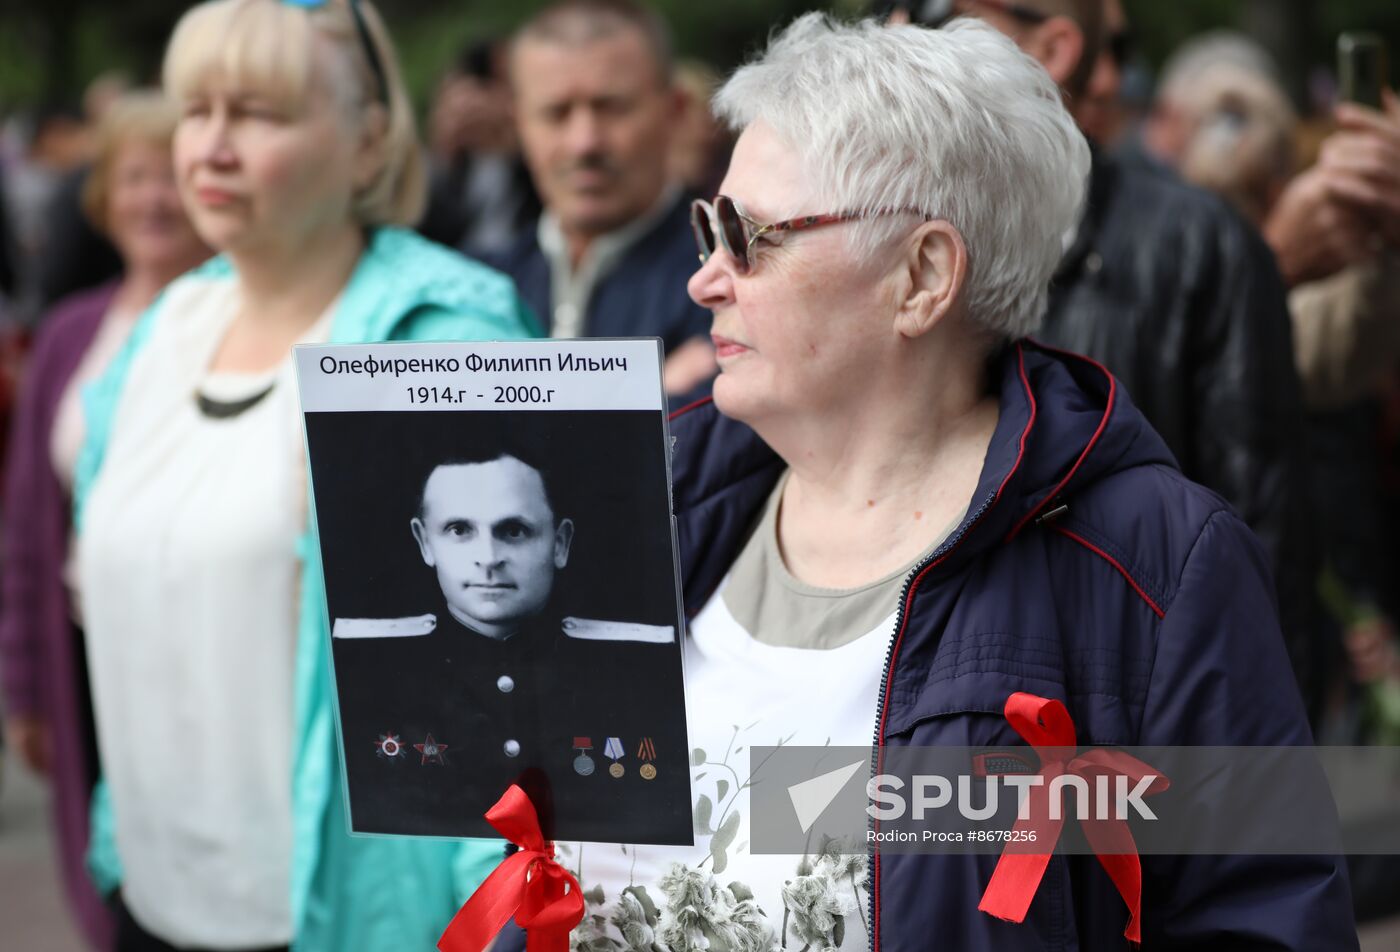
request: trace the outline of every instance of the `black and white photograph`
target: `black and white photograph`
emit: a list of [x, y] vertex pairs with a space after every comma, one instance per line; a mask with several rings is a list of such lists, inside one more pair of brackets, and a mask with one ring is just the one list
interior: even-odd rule
[[686, 725], [663, 413], [659, 410], [478, 409], [305, 412], [315, 508], [324, 569], [351, 825], [355, 833], [460, 837], [497, 835], [483, 816], [513, 782], [531, 796], [546, 837], [606, 842], [692, 843]]

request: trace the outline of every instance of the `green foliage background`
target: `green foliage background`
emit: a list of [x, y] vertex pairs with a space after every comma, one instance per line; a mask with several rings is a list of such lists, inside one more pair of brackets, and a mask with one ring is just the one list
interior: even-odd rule
[[[146, 81], [154, 78], [164, 41], [188, 0], [0, 0], [0, 111], [49, 103], [76, 103], [86, 82], [104, 70], [118, 68]], [[1400, 0], [1124, 0], [1129, 17], [1147, 60], [1157, 66], [1179, 42], [1201, 30], [1225, 26], [1241, 28], [1257, 37], [1276, 54], [1299, 89], [1309, 67], [1331, 64], [1337, 31], [1363, 27], [1383, 32], [1391, 42], [1393, 85], [1400, 60]], [[409, 84], [419, 102], [424, 102], [436, 76], [458, 49], [471, 40], [507, 32], [543, 4], [546, 0], [379, 0], [398, 42]], [[673, 24], [679, 51], [729, 69], [762, 44], [770, 29], [809, 9], [826, 9], [849, 14], [865, 8], [865, 0], [704, 0], [653, 0]]]

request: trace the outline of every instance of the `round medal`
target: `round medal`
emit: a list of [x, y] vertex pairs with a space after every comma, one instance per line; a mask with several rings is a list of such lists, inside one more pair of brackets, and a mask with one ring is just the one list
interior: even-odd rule
[[594, 771], [595, 767], [593, 760], [585, 754], [580, 754], [573, 762], [573, 767], [578, 775], [585, 776], [591, 775]]
[[615, 778], [621, 778], [625, 772], [625, 768], [620, 763], [614, 762], [609, 768], [610, 775]]
[[650, 763], [646, 763], [640, 768], [639, 772], [641, 777], [646, 780], [651, 780], [655, 778], [657, 774], [656, 768]]

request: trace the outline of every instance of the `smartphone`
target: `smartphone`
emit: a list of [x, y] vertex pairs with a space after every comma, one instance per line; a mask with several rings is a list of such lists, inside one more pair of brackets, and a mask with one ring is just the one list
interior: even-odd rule
[[1341, 99], [1378, 109], [1382, 108], [1381, 90], [1388, 85], [1388, 50], [1384, 39], [1376, 33], [1344, 32], [1338, 37], [1338, 67]]

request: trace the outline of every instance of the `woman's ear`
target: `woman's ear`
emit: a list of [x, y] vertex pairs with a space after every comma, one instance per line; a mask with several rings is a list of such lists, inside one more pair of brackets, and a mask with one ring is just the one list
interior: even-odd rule
[[359, 128], [354, 173], [354, 183], [357, 190], [367, 188], [378, 176], [383, 169], [389, 122], [387, 109], [379, 102], [366, 106]]
[[901, 283], [906, 292], [896, 312], [895, 330], [904, 337], [915, 338], [927, 333], [959, 304], [967, 276], [968, 258], [965, 244], [959, 232], [946, 221], [937, 220], [923, 223], [911, 236], [904, 265], [907, 269], [907, 281]]

